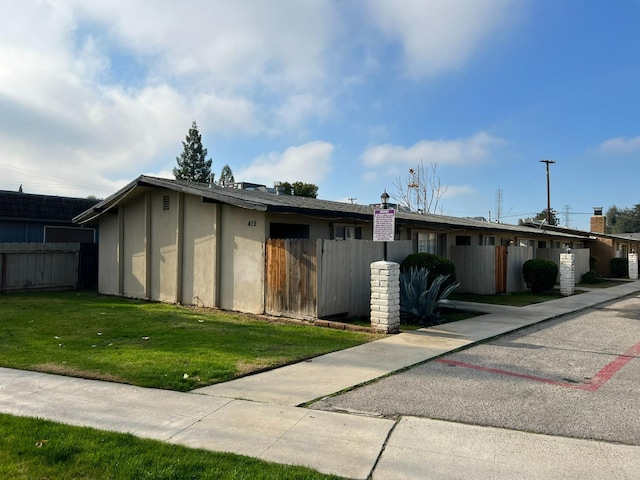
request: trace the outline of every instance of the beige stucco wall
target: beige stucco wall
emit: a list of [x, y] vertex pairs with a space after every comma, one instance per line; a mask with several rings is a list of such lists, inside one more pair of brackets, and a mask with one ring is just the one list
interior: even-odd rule
[[[177, 252], [177, 228], [179, 204], [178, 200], [179, 196], [177, 192], [165, 190], [153, 190], [150, 195], [151, 224], [150, 247], [151, 274], [150, 289], [150, 299], [168, 302], [176, 302], [178, 261]], [[169, 195], [169, 210], [163, 210], [163, 195]]]
[[110, 295], [116, 295], [119, 293], [118, 288], [118, 237], [119, 233], [118, 224], [118, 216], [114, 214], [106, 214], [101, 217], [99, 222], [100, 240], [98, 252], [99, 252], [98, 291], [103, 294]]
[[221, 208], [221, 227], [220, 236], [221, 240], [220, 261], [220, 308], [255, 313], [264, 313], [264, 285], [265, 267], [264, 246], [268, 229], [266, 224], [264, 212], [243, 209], [223, 204]]
[[200, 197], [186, 195], [184, 206], [183, 243], [183, 269], [181, 302], [185, 304], [193, 304], [210, 307], [215, 306], [215, 294], [216, 280], [215, 276], [216, 248], [216, 205], [202, 202]]
[[123, 218], [124, 238], [123, 288], [122, 291], [125, 296], [137, 298], [144, 298], [146, 294], [145, 290], [146, 272], [145, 231], [145, 199], [144, 195], [140, 195], [135, 198], [122, 207]]

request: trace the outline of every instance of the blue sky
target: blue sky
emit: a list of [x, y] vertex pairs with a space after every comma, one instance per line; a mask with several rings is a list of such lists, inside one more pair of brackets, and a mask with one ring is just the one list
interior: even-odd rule
[[501, 221], [513, 224], [546, 208], [546, 174], [541, 159], [551, 159], [551, 206], [575, 228], [588, 229], [592, 207], [630, 207], [640, 202], [638, 191], [640, 140], [640, 1], [554, 0], [378, 0], [167, 1], [48, 1], [0, 0], [0, 189], [61, 195], [105, 197], [141, 173], [169, 177], [192, 120], [196, 119], [216, 174], [229, 163], [237, 180], [265, 183], [303, 181], [318, 184], [320, 198], [365, 204], [376, 202], [385, 188], [393, 197], [411, 167], [437, 165], [437, 176], [447, 188], [437, 207], [438, 214], [497, 218], [497, 191], [501, 191]]

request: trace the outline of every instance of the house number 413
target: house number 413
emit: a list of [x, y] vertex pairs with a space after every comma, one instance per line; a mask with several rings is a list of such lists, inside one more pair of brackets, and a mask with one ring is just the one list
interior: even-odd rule
[[257, 221], [256, 220], [252, 220], [248, 221], [248, 227], [253, 227], [257, 226]]

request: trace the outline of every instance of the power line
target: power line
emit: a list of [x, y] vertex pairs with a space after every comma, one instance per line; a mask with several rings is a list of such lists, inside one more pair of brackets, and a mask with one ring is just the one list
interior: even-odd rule
[[[59, 177], [54, 175], [44, 174], [41, 172], [0, 163], [0, 170], [9, 171], [17, 175], [27, 175], [30, 180], [34, 178], [54, 183], [33, 182], [29, 181], [29, 185], [50, 187], [63, 186], [85, 188], [96, 190], [112, 191], [113, 187], [104, 186], [100, 186], [93, 184], [78, 182], [73, 182], [63, 177]], [[4, 179], [0, 184], [10, 186], [11, 186], [16, 182], [10, 182]]]

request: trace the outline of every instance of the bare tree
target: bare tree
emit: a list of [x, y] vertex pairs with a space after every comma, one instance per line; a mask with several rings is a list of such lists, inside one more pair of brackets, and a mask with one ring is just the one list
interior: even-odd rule
[[427, 166], [421, 160], [416, 168], [410, 168], [407, 175], [404, 178], [398, 177], [394, 183], [395, 192], [390, 195], [396, 201], [399, 206], [403, 206], [412, 211], [426, 213], [436, 213], [440, 201], [448, 189], [448, 185], [443, 185], [440, 178], [437, 174], [437, 163], [432, 163]]

